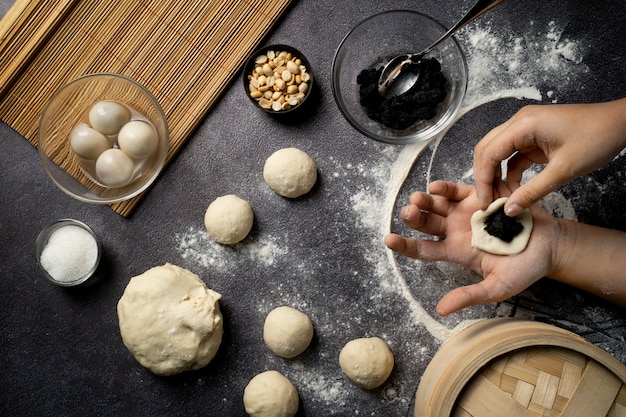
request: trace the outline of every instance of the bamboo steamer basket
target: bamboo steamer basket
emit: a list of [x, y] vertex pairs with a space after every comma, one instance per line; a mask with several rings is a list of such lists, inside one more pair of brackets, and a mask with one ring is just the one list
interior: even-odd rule
[[449, 339], [436, 354], [424, 373], [416, 394], [415, 417], [626, 417], [626, 366], [608, 353], [577, 335], [554, 326], [527, 320], [504, 318], [497, 318], [482, 321], [472, 325]]

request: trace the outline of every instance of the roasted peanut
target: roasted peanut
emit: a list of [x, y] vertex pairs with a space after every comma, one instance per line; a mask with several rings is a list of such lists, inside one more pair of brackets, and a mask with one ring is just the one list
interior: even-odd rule
[[257, 101], [260, 107], [276, 111], [287, 110], [301, 103], [309, 89], [309, 84], [311, 77], [301, 59], [286, 51], [278, 51], [268, 50], [266, 54], [259, 55], [255, 59], [255, 66], [248, 76], [250, 96]]

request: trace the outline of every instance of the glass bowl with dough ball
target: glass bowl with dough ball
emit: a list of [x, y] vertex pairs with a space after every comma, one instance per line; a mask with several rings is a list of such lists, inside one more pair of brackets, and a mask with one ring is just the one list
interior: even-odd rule
[[215, 241], [221, 244], [233, 244], [238, 243], [245, 239], [249, 233], [253, 225], [254, 215], [252, 208], [247, 201], [234, 194], [229, 194], [217, 198], [209, 205], [205, 213], [204, 222], [207, 231], [210, 237]]
[[341, 113], [354, 128], [367, 137], [385, 143], [401, 145], [426, 141], [445, 131], [456, 119], [466, 91], [468, 81], [467, 64], [463, 51], [454, 38], [449, 38], [432, 51], [422, 60], [418, 79], [408, 91], [397, 95], [391, 94], [381, 95], [378, 90], [378, 81], [384, 65], [397, 55], [424, 50], [442, 36], [447, 30], [442, 24], [421, 13], [407, 10], [390, 10], [368, 17], [351, 30], [344, 38], [336, 51], [331, 70], [333, 95]]
[[76, 78], [56, 91], [45, 107], [40, 118], [38, 134], [38, 148], [40, 159], [47, 174], [62, 191], [79, 200], [90, 203], [109, 204], [120, 202], [136, 196], [147, 189], [158, 176], [165, 164], [169, 146], [169, 135], [166, 117], [156, 98], [142, 85], [123, 75], [108, 73], [94, 73]]
[[117, 305], [117, 309], [120, 331], [124, 344], [139, 363], [157, 375], [166, 376], [204, 367], [213, 359], [221, 344], [223, 332], [223, 320], [219, 306], [220, 294], [210, 289], [206, 285], [197, 275], [186, 269], [170, 264], [166, 264], [149, 269], [140, 275], [132, 277]]
[[342, 370], [348, 378], [364, 389], [369, 390], [375, 389], [383, 384], [391, 374], [394, 364], [394, 356], [386, 343], [381, 339], [377, 337], [355, 339], [348, 342], [341, 351], [339, 357], [339, 363]]
[[288, 114], [302, 108], [313, 90], [313, 73], [310, 63], [302, 52], [291, 46], [279, 44], [264, 47], [254, 51], [246, 61], [243, 72], [243, 84], [245, 93], [254, 105], [256, 107], [268, 113], [276, 115]]
[[312, 321], [307, 315], [291, 307], [285, 306], [274, 308], [267, 316], [264, 323], [263, 334], [264, 341], [270, 350], [278, 356], [289, 359], [297, 356], [304, 352], [308, 347], [312, 340], [314, 332]]
[[309, 192], [313, 187], [317, 180], [317, 169], [314, 161], [308, 154], [301, 150], [293, 147], [278, 150], [268, 157], [264, 165], [263, 176], [266, 182], [272, 190], [283, 197], [292, 198], [297, 198]]
[[273, 370], [269, 370], [261, 373], [252, 378], [244, 389], [243, 400], [246, 413], [252, 417], [294, 417], [298, 411], [299, 403], [299, 397], [296, 389], [289, 379], [277, 371]]

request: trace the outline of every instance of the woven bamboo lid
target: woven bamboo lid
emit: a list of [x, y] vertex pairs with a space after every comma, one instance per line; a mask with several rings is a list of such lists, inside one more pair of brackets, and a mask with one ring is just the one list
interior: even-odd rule
[[626, 366], [606, 352], [577, 335], [551, 325], [526, 320], [499, 318], [486, 320], [471, 326], [449, 339], [436, 354], [424, 373], [416, 394], [415, 417], [574, 417], [626, 417]]

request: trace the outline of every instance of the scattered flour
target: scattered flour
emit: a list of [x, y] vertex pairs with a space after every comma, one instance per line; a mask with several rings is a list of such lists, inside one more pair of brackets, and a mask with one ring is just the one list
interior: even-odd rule
[[589, 72], [589, 68], [582, 62], [587, 49], [574, 40], [563, 38], [561, 25], [555, 21], [550, 21], [546, 27], [538, 27], [535, 22], [531, 22], [528, 30], [523, 34], [514, 34], [492, 24], [487, 21], [480, 20], [458, 36], [468, 60], [469, 76], [466, 104], [470, 104], [476, 101], [485, 102], [486, 96], [493, 100], [498, 96], [535, 99], [540, 100], [537, 96], [541, 87], [549, 89], [543, 93], [553, 102], [557, 102], [559, 89], [571, 85], [583, 75]]
[[347, 389], [348, 382], [342, 378], [332, 377], [328, 375], [321, 374], [318, 370], [297, 363], [292, 366], [288, 377], [293, 381], [297, 382], [299, 392], [306, 398], [314, 398], [326, 405], [333, 405], [334, 408], [341, 409], [347, 405], [344, 394]]
[[241, 243], [232, 246], [222, 245], [210, 238], [205, 228], [201, 227], [190, 227], [185, 232], [176, 234], [175, 239], [180, 256], [186, 260], [190, 260], [206, 268], [210, 267], [224, 269], [235, 265], [234, 260], [243, 258], [257, 261], [264, 266], [272, 266], [278, 256], [283, 256], [288, 253], [288, 249], [279, 246], [278, 242], [285, 241], [269, 235], [258, 241], [251, 241], [245, 240]]

